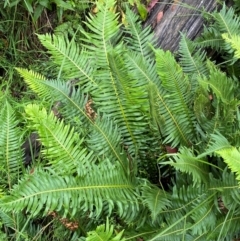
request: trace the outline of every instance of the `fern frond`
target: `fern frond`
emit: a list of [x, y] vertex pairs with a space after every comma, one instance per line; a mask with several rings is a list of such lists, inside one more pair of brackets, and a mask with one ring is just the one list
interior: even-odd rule
[[227, 240], [231, 241], [233, 238], [234, 237], [239, 237], [239, 228], [240, 216], [232, 216], [232, 212], [229, 212], [229, 215], [225, 217], [219, 218], [214, 229], [210, 231], [206, 237], [206, 240]]
[[217, 221], [213, 229], [209, 232], [207, 237], [211, 239], [215, 239], [217, 238], [221, 239], [226, 237], [230, 234], [229, 240], [231, 240], [231, 235], [237, 234], [239, 231], [239, 226], [238, 226], [240, 214], [239, 206], [240, 200], [240, 194], [239, 185], [233, 172], [229, 172], [229, 169], [226, 167], [222, 174], [221, 179], [211, 178], [209, 190], [212, 191], [218, 191], [218, 196], [217, 194], [218, 199], [215, 203], [218, 213], [223, 214], [218, 217]]
[[229, 37], [227, 34], [223, 34], [222, 36], [225, 41], [230, 44], [233, 49], [235, 50], [235, 55], [234, 53], [235, 58], [239, 59], [240, 57], [240, 36], [238, 35], [233, 35]]
[[[107, 126], [111, 122], [108, 118], [102, 117], [101, 118], [100, 113], [95, 121], [87, 113], [86, 108], [87, 98], [81, 93], [81, 89], [76, 89], [71, 87], [69, 83], [58, 81], [49, 81], [38, 75], [37, 73], [23, 69], [17, 69], [20, 74], [24, 77], [24, 79], [35, 92], [41, 97], [47, 100], [51, 103], [61, 100], [60, 110], [59, 111], [66, 121], [76, 128], [77, 131], [84, 136], [92, 137], [97, 135], [101, 142], [95, 142], [93, 148], [96, 152], [99, 150], [103, 150], [107, 151], [112, 155], [112, 160], [120, 162], [124, 169], [128, 172], [128, 162], [126, 156], [120, 150], [120, 148], [116, 148], [119, 143], [120, 137], [116, 129], [114, 137]], [[113, 129], [117, 128], [115, 123]], [[91, 141], [87, 141], [88, 143], [92, 143]], [[100, 155], [97, 153], [95, 154], [98, 156]], [[114, 141], [111, 140], [115, 137]]]
[[156, 65], [155, 61], [150, 58], [150, 59], [143, 58], [140, 54], [132, 51], [128, 51], [124, 53], [124, 55], [125, 61], [128, 69], [133, 77], [139, 81], [139, 83], [151, 84], [152, 83], [156, 84], [159, 89], [160, 87], [160, 80], [156, 70]]
[[[201, 80], [199, 81], [201, 85], [205, 85], [210, 87], [212, 91], [216, 96], [216, 97], [224, 103], [229, 105], [234, 99], [234, 81], [229, 78], [222, 72], [215, 67], [214, 64], [209, 61], [208, 62], [208, 67], [210, 72], [208, 80]], [[206, 89], [210, 90], [207, 88], [206, 88]]]
[[21, 132], [19, 128], [19, 123], [16, 118], [15, 113], [13, 109], [7, 100], [6, 100], [1, 110], [0, 117], [0, 137], [1, 135], [0, 142], [0, 163], [1, 181], [7, 181], [7, 184], [11, 190], [14, 179], [19, 175], [21, 170], [23, 159], [23, 152], [21, 149], [22, 144], [21, 141]]
[[121, 241], [125, 241], [125, 238], [122, 238], [123, 232], [125, 231], [122, 231], [115, 235], [113, 234], [114, 230], [114, 226], [109, 224], [109, 221], [108, 218], [105, 225], [101, 225], [96, 228], [96, 230], [88, 232], [87, 235], [86, 241]]
[[159, 95], [159, 104], [160, 112], [165, 123], [162, 128], [164, 132], [163, 133], [165, 137], [165, 142], [172, 143], [172, 146], [176, 146], [180, 143], [184, 145], [188, 145], [195, 140], [195, 133], [194, 124], [195, 118], [192, 113], [189, 107], [191, 100], [191, 86], [187, 76], [185, 76], [180, 66], [176, 62], [171, 53], [168, 50], [166, 53], [162, 50], [156, 50], [156, 54], [157, 70], [161, 80], [164, 91], [161, 97]]
[[92, 162], [94, 162], [93, 158], [92, 153], [88, 153], [86, 149], [82, 147], [82, 142], [83, 142], [70, 126], [71, 125], [64, 125], [64, 122], [59, 120], [51, 113], [48, 115], [45, 109], [40, 109], [38, 105], [28, 105], [25, 109], [27, 117], [30, 122], [30, 126], [35, 129], [38, 133], [40, 137], [41, 142], [45, 148], [42, 151], [43, 156], [48, 160], [51, 165], [52, 169], [56, 172], [62, 175], [69, 174], [76, 172], [81, 176], [86, 175], [87, 171], [88, 172]]
[[199, 159], [200, 158], [195, 157], [193, 153], [189, 149], [185, 148], [182, 148], [178, 154], [170, 156], [170, 161], [162, 162], [160, 163], [163, 164], [170, 164], [170, 165], [175, 167], [175, 169], [189, 174], [192, 176], [194, 185], [204, 183], [208, 183], [208, 171], [207, 162]]
[[204, 30], [200, 37], [196, 39], [196, 44], [198, 47], [202, 47], [204, 48], [209, 47], [216, 50], [221, 51], [224, 47], [224, 42], [221, 36], [221, 32], [220, 34], [213, 26], [211, 27], [212, 26], [208, 27], [209, 28], [204, 27]]
[[219, 13], [217, 11], [212, 14], [216, 22], [217, 28], [221, 33], [226, 33], [230, 36], [235, 35], [233, 34], [238, 34], [240, 29], [240, 18], [236, 15], [235, 15], [233, 7], [227, 8], [226, 4], [223, 4], [223, 6]]
[[203, 230], [205, 226], [211, 227], [215, 225], [211, 222], [216, 219], [213, 212], [213, 202], [216, 195], [216, 192], [210, 194], [206, 186], [202, 185], [197, 188], [192, 185], [180, 187], [174, 186], [172, 197], [170, 199], [172, 206], [172, 208], [162, 212], [164, 215], [166, 222], [161, 229], [159, 229], [155, 235], [149, 240], [153, 241], [162, 240], [174, 240], [179, 241], [183, 239], [189, 237], [191, 241], [192, 239], [197, 233], [201, 233], [202, 236], [201, 230]]
[[97, 2], [97, 6], [99, 10], [96, 16], [90, 15], [87, 18], [88, 21], [85, 23], [87, 27], [91, 32], [82, 31], [85, 37], [82, 42], [86, 43], [85, 47], [91, 55], [93, 57], [97, 60], [97, 67], [106, 69], [109, 65], [109, 63], [107, 55], [109, 51], [111, 51], [113, 45], [119, 41], [115, 40], [121, 36], [120, 27], [118, 21], [118, 14], [114, 12], [114, 6], [116, 2], [115, 0], [109, 0], [102, 2]]
[[180, 63], [184, 73], [186, 73], [190, 76], [194, 76], [195, 77], [190, 79], [196, 79], [196, 78], [207, 74], [208, 72], [205, 61], [206, 59], [206, 52], [200, 49], [197, 49], [197, 45], [193, 42], [187, 39], [187, 37], [183, 34], [181, 34], [181, 40], [179, 46], [179, 50], [178, 52], [180, 56]]
[[209, 146], [207, 147], [206, 151], [198, 155], [198, 158], [201, 158], [205, 156], [210, 155], [219, 150], [227, 148], [231, 148], [231, 146], [229, 142], [223, 135], [219, 133], [214, 133], [216, 134], [211, 134], [211, 138], [209, 142]]
[[[218, 193], [217, 197], [221, 199], [222, 203], [221, 206], [215, 201], [217, 209], [219, 213], [224, 212], [229, 209], [238, 207], [240, 202], [240, 195], [239, 184], [237, 180], [236, 181], [236, 177], [235, 173], [231, 172], [230, 172], [228, 167], [225, 167], [225, 168], [218, 179], [211, 177], [214, 175], [211, 175], [209, 185], [209, 189], [212, 193], [213, 192], [217, 191]], [[240, 212], [240, 211], [239, 208], [235, 212], [238, 216]], [[233, 207], [233, 203], [237, 206], [235, 207], [234, 205]]]
[[124, 38], [123, 41], [125, 41], [128, 49], [136, 53], [138, 53], [143, 57], [147, 59], [148, 58], [153, 57], [153, 52], [149, 44], [149, 43], [154, 44], [154, 36], [149, 26], [145, 28], [143, 28], [136, 14], [134, 14], [128, 7], [126, 10], [126, 20], [125, 33], [126, 33]]
[[[120, 150], [120, 146], [121, 136], [119, 130], [119, 128], [115, 125], [111, 119], [104, 115], [100, 117], [102, 118], [97, 118], [95, 121], [94, 125], [98, 126], [98, 130], [97, 128], [93, 128], [92, 130], [89, 130], [89, 134], [87, 139], [86, 140], [89, 150], [93, 150], [96, 155], [100, 157], [101, 156], [102, 156], [115, 159], [115, 155], [119, 155], [122, 151]], [[120, 158], [124, 158], [124, 153], [122, 153]], [[116, 153], [114, 154], [111, 152], [115, 151]]]
[[232, 55], [233, 51], [229, 43], [228, 43], [223, 39], [222, 34], [226, 34], [230, 37], [239, 34], [240, 28], [239, 26], [240, 22], [240, 18], [235, 14], [233, 9], [232, 7], [228, 8], [227, 8], [225, 2], [220, 12], [216, 11], [210, 15], [213, 17], [214, 22], [211, 27], [207, 28], [204, 29], [204, 33], [202, 35], [198, 40], [199, 45], [203, 47], [211, 47], [221, 51], [225, 50], [228, 54]]
[[96, 59], [91, 57], [84, 49], [80, 49], [79, 45], [73, 41], [69, 42], [68, 38], [64, 37], [65, 36], [59, 35], [60, 36], [45, 34], [47, 35], [37, 35], [42, 45], [47, 48], [50, 54], [53, 61], [59, 68], [59, 74], [58, 79], [66, 79], [68, 80], [76, 78], [79, 79], [80, 86], [97, 86], [93, 77], [95, 69], [94, 66], [96, 66]]
[[152, 221], [154, 222], [159, 214], [170, 207], [171, 207], [171, 203], [169, 199], [170, 199], [169, 195], [165, 192], [157, 187], [151, 186], [152, 185], [147, 185], [142, 187], [142, 192], [143, 204], [146, 205], [151, 212]]
[[109, 99], [114, 97], [112, 104], [109, 100], [109, 106], [105, 106], [100, 108], [101, 111], [109, 114], [116, 122], [121, 132], [124, 139], [124, 145], [128, 146], [129, 152], [133, 154], [137, 154], [139, 148], [143, 147], [146, 140], [144, 137], [148, 123], [148, 122], [144, 115], [147, 111], [148, 103], [147, 99], [143, 97], [146, 96], [145, 91], [145, 85], [132, 78], [131, 74], [129, 73], [127, 69], [124, 65], [123, 58], [116, 53], [112, 53], [112, 55], [108, 58], [112, 60], [110, 65], [113, 77], [112, 82], [112, 87], [113, 95], [109, 92]]
[[107, 161], [96, 166], [92, 165], [92, 167], [88, 174], [83, 177], [62, 176], [52, 173], [45, 172], [41, 170], [37, 170], [31, 175], [27, 176], [15, 187], [10, 195], [2, 198], [0, 206], [3, 211], [9, 211], [18, 212], [24, 209], [29, 212], [34, 216], [41, 212], [45, 215], [52, 211], [62, 211], [65, 217], [69, 213], [72, 217], [78, 211], [90, 216], [91, 217], [97, 217], [101, 214], [103, 207], [107, 205], [108, 209], [108, 216], [112, 213], [114, 207], [120, 216], [124, 215], [124, 206], [130, 205], [133, 212], [138, 212], [137, 196], [134, 192], [134, 186], [126, 177], [120, 166], [112, 165]]
[[240, 154], [239, 150], [235, 147], [233, 147], [229, 148], [221, 149], [215, 152], [220, 155], [224, 160], [233, 173], [236, 173], [236, 178], [239, 182], [240, 180]]

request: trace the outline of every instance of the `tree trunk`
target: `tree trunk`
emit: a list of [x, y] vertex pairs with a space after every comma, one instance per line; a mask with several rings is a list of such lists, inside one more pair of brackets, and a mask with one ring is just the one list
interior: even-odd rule
[[200, 33], [203, 28], [203, 20], [202, 15], [203, 11], [210, 12], [216, 9], [217, 5], [217, 0], [173, 0], [175, 1], [167, 0], [160, 0], [153, 8], [147, 20], [144, 25], [146, 26], [150, 25], [154, 30], [158, 45], [165, 50], [169, 50], [173, 52], [177, 51], [179, 46], [179, 42], [181, 38], [180, 32], [185, 33], [188, 38], [193, 39]]

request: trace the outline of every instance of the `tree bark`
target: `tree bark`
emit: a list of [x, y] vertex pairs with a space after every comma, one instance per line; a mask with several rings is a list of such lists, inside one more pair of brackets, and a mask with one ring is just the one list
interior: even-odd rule
[[185, 33], [189, 39], [194, 39], [200, 33], [203, 28], [203, 19], [202, 15], [203, 11], [210, 12], [216, 9], [217, 5], [217, 0], [173, 0], [175, 1], [167, 0], [160, 0], [152, 9], [148, 18], [144, 25], [145, 26], [151, 25], [154, 30], [157, 41], [158, 46], [165, 50], [169, 50], [173, 52], [177, 51], [179, 46], [179, 42], [181, 38], [180, 32]]

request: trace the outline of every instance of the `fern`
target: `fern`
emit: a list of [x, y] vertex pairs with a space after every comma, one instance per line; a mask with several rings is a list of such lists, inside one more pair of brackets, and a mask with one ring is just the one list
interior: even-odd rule
[[[13, 191], [14, 195], [2, 198], [1, 208], [5, 211], [10, 211], [18, 212], [23, 210], [24, 208], [34, 216], [38, 214], [41, 211], [45, 215], [52, 211], [64, 211], [64, 217], [68, 214], [73, 215], [75, 214], [77, 210], [87, 214], [86, 212], [90, 211], [90, 216], [99, 216], [105, 204], [107, 203], [108, 211], [110, 215], [114, 207], [114, 206], [118, 207], [118, 211], [120, 216], [124, 215], [123, 205], [131, 205], [132, 211], [137, 211], [136, 200], [136, 195], [134, 194], [132, 185], [117, 168], [111, 168], [109, 163], [106, 162], [101, 165], [92, 168], [88, 175], [81, 178], [75, 178], [71, 176], [59, 176], [54, 173], [46, 172], [42, 170], [36, 170], [33, 175], [26, 176], [20, 183], [20, 185]], [[104, 167], [107, 163], [108, 170]], [[104, 172], [104, 178], [100, 175]]]
[[[223, 52], [225, 51], [231, 56], [232, 56], [233, 50], [228, 42], [224, 41], [222, 34], [226, 34], [231, 37], [239, 33], [240, 27], [239, 29], [240, 18], [234, 14], [234, 9], [232, 8], [227, 9], [226, 5], [224, 3], [222, 8], [219, 12], [217, 11], [211, 14], [212, 18], [213, 18], [214, 22], [210, 28], [205, 28], [205, 30], [202, 36], [198, 39], [199, 46], [206, 47], [211, 47], [215, 49], [219, 50]], [[235, 59], [230, 61], [235, 62]]]
[[[161, 108], [160, 112], [164, 121], [164, 125], [162, 128], [164, 135], [166, 139], [163, 141], [172, 143], [173, 146], [176, 146], [180, 143], [188, 146], [194, 138], [194, 117], [191, 112], [188, 106], [190, 102], [190, 84], [188, 78], [183, 74], [180, 66], [174, 61], [173, 57], [169, 51], [165, 53], [161, 50], [157, 50], [156, 53], [157, 69], [163, 85], [164, 89], [163, 95], [161, 98], [161, 102], [165, 102], [159, 107]], [[159, 103], [160, 101], [160, 95], [159, 97]]]
[[240, 39], [239, 35], [234, 35], [230, 37], [229, 38], [227, 34], [223, 34], [222, 36], [225, 41], [230, 44], [231, 44], [231, 47], [235, 50], [235, 54], [234, 56], [239, 59], [240, 57], [240, 46], [239, 41], [240, 43]]
[[107, 224], [98, 226], [96, 230], [88, 232], [88, 238], [87, 236], [86, 241], [99, 241], [103, 240], [108, 241], [125, 241], [125, 239], [123, 238], [121, 238], [123, 234], [123, 231], [119, 232], [114, 238], [113, 235], [113, 225], [111, 225], [109, 224], [109, 220], [107, 219], [106, 223]]
[[208, 183], [209, 179], [208, 178], [208, 173], [207, 162], [203, 160], [201, 160], [194, 156], [194, 155], [189, 149], [183, 148], [181, 150], [180, 148], [180, 153], [175, 156], [172, 156], [171, 161], [165, 162], [160, 163], [163, 164], [169, 164], [173, 166], [177, 170], [191, 174], [193, 181], [194, 184]]
[[[211, 14], [215, 21], [202, 37], [203, 42], [198, 44], [192, 42], [182, 35], [178, 63], [171, 53], [156, 48], [150, 28], [142, 29], [137, 17], [127, 8], [125, 26], [120, 20], [119, 15], [114, 7], [114, 0], [96, 2], [97, 14], [92, 13], [86, 18], [85, 29], [81, 28], [81, 44], [77, 43], [74, 34], [70, 40], [62, 35], [38, 35], [39, 40], [49, 53], [58, 71], [57, 79], [48, 79], [37, 72], [19, 68], [17, 70], [32, 91], [38, 95], [41, 103], [25, 105], [24, 123], [16, 121], [18, 113], [7, 103], [1, 112], [0, 131], [3, 137], [0, 142], [1, 172], [5, 175], [9, 173], [9, 189], [5, 189], [6, 183], [2, 182], [1, 186], [4, 190], [1, 196], [0, 217], [6, 229], [21, 229], [16, 238], [36, 239], [48, 227], [44, 234], [44, 239], [71, 240], [132, 240], [138, 239], [151, 240], [230, 240], [238, 233], [239, 209], [240, 196], [238, 187], [239, 175], [238, 161], [239, 131], [239, 106], [238, 82], [235, 77], [223, 73], [214, 63], [207, 60], [206, 53], [200, 46], [210, 46], [219, 49], [234, 61], [232, 54], [237, 50], [236, 39], [239, 20], [224, 4], [222, 11]], [[22, 161], [21, 138], [15, 138], [23, 135], [21, 127], [26, 131], [37, 132], [42, 145], [40, 158], [25, 169], [20, 165]], [[10, 158], [7, 165], [5, 156], [13, 156], [14, 151], [19, 151], [17, 159]], [[206, 36], [212, 36], [208, 42], [204, 42]], [[169, 150], [175, 153], [166, 154]], [[73, 225], [77, 230], [70, 229]], [[5, 172], [5, 166], [9, 171]]]
[[60, 173], [65, 175], [70, 174], [77, 172], [79, 176], [86, 175], [86, 170], [90, 168], [91, 164], [94, 160], [91, 153], [87, 152], [86, 148], [81, 147], [83, 141], [79, 137], [69, 125], [64, 125], [63, 121], [58, 121], [52, 112], [49, 116], [45, 109], [41, 110], [39, 109], [38, 105], [26, 106], [27, 117], [30, 121], [30, 124], [34, 129], [38, 131], [40, 138], [41, 142], [46, 149], [42, 150], [43, 155], [49, 162], [52, 166], [52, 168], [55, 172]]
[[152, 221], [154, 222], [159, 214], [168, 208], [171, 207], [171, 203], [169, 199], [170, 199], [169, 195], [167, 194], [162, 190], [156, 187], [151, 187], [150, 185], [148, 186], [144, 186], [142, 187], [143, 203], [144, 204], [148, 207], [151, 212]]
[[220, 155], [224, 160], [227, 164], [228, 166], [232, 171], [232, 172], [236, 173], [236, 176], [237, 180], [240, 180], [239, 160], [240, 153], [239, 152], [237, 149], [237, 148], [232, 147], [230, 148], [222, 149], [217, 151], [216, 153]]
[[[20, 128], [18, 127], [19, 123], [16, 118], [16, 116], [13, 109], [7, 100], [6, 100], [1, 111], [0, 123], [1, 127], [0, 132], [1, 137], [0, 140], [0, 169], [2, 177], [1, 178], [1, 185], [6, 184], [10, 190], [15, 182], [15, 178], [18, 178], [19, 174], [20, 174], [22, 165], [23, 153], [20, 147], [22, 143], [20, 138], [21, 134]], [[8, 183], [2, 183], [6, 181]]]
[[206, 52], [201, 49], [197, 49], [197, 45], [195, 43], [188, 40], [185, 35], [182, 34], [182, 37], [179, 46], [179, 48], [180, 62], [184, 72], [194, 76], [192, 79], [197, 79], [197, 78], [207, 74], [208, 72], [205, 61], [206, 57]]
[[[41, 97], [46, 99], [51, 103], [61, 100], [62, 105], [61, 112], [66, 121], [70, 123], [75, 126], [76, 130], [84, 136], [89, 135], [87, 142], [91, 145], [93, 135], [97, 135], [102, 140], [97, 142], [95, 141], [93, 146], [90, 148], [94, 148], [96, 155], [99, 155], [99, 150], [103, 150], [108, 151], [111, 155], [114, 161], [119, 161], [127, 172], [128, 169], [126, 163], [126, 155], [122, 154], [119, 144], [120, 139], [119, 132], [116, 126], [114, 124], [116, 130], [114, 136], [108, 126], [109, 120], [106, 118], [99, 116], [96, 121], [93, 121], [91, 117], [87, 115], [85, 107], [87, 100], [81, 93], [81, 89], [76, 90], [71, 87], [68, 83], [56, 81], [52, 81], [52, 82], [44, 80], [39, 81], [37, 74], [27, 70], [18, 69], [19, 73], [24, 77], [27, 83], [29, 83], [30, 87], [36, 91]], [[94, 128], [89, 132], [89, 126], [90, 125]], [[88, 133], [84, 132], [88, 129]], [[77, 115], [80, 118], [76, 118]], [[71, 92], [71, 96], [69, 95]]]

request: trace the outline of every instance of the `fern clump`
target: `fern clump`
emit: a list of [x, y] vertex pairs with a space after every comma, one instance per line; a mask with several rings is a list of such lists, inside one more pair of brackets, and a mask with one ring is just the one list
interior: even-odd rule
[[[22, 117], [27, 132], [37, 133], [41, 148], [41, 154], [28, 169], [22, 166], [23, 157], [22, 142], [17, 137], [23, 135], [15, 114], [18, 110], [13, 108], [5, 99], [0, 100], [3, 107], [0, 123], [1, 127], [0, 155], [2, 179], [0, 185], [9, 189], [1, 194], [0, 217], [5, 226], [14, 229], [17, 217], [21, 229], [32, 229], [27, 235], [32, 238], [40, 232], [41, 226], [35, 220], [42, 220], [52, 227], [56, 221], [61, 223], [64, 235], [57, 240], [97, 240], [133, 240], [137, 238], [147, 240], [229, 240], [238, 235], [239, 210], [238, 206], [240, 197], [238, 185], [240, 171], [238, 166], [239, 150], [239, 84], [235, 76], [227, 75], [207, 57], [207, 53], [199, 47], [212, 46], [227, 52], [233, 62], [239, 57], [236, 33], [239, 18], [224, 6], [220, 13], [214, 13], [219, 32], [213, 31], [214, 25], [208, 29], [208, 34], [214, 33], [222, 38], [220, 42], [198, 43], [192, 42], [182, 35], [179, 53], [179, 61], [168, 51], [157, 49], [150, 28], [143, 29], [136, 16], [127, 8], [124, 25], [114, 8], [115, 0], [97, 2], [98, 13], [94, 15], [90, 14], [86, 21], [81, 40], [59, 35], [38, 35], [39, 40], [51, 56], [52, 61], [58, 71], [57, 79], [48, 79], [40, 73], [22, 68], [15, 69], [41, 100], [24, 106]], [[225, 22], [232, 26], [232, 30], [227, 32]], [[52, 231], [47, 230], [46, 237]], [[17, 151], [19, 157], [14, 159]], [[56, 231], [51, 237], [53, 241]]]

